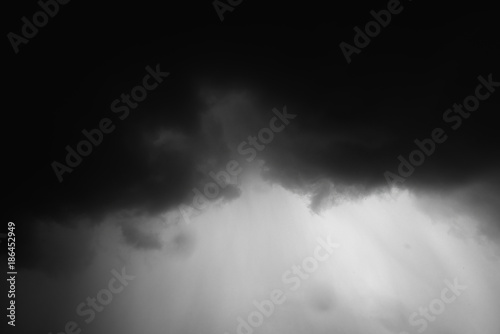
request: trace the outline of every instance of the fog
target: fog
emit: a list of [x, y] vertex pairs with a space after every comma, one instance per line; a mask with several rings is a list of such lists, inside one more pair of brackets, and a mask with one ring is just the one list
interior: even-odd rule
[[[424, 200], [405, 190], [394, 190], [355, 199], [344, 198], [333, 203], [326, 201], [321, 210], [311, 211], [309, 194], [295, 194], [254, 174], [245, 177], [239, 184], [241, 196], [231, 201], [214, 202], [208, 209], [193, 217], [188, 223], [176, 219], [175, 209], [158, 217], [144, 218], [139, 227], [159, 238], [164, 246], [159, 250], [140, 251], [124, 245], [122, 240], [115, 237], [120, 226], [116, 217], [110, 217], [99, 229], [96, 247], [102, 261], [120, 259], [136, 276], [127, 288], [96, 321], [84, 326], [85, 333], [97, 333], [104, 330], [126, 333], [314, 333], [479, 333], [494, 333], [499, 328], [500, 292], [498, 285], [500, 270], [498, 250], [477, 236], [478, 222], [465, 215], [448, 217], [439, 211], [439, 204], [435, 198], [435, 208], [430, 211], [429, 197]], [[329, 235], [336, 246], [332, 253], [304, 278], [288, 272], [288, 282], [282, 277], [294, 265], [301, 265], [305, 258], [312, 256], [320, 238], [326, 239]], [[410, 316], [421, 308], [429, 308], [431, 301], [442, 298], [442, 292], [447, 286], [446, 281], [458, 283], [466, 288], [438, 314], [430, 313], [430, 321], [420, 314], [409, 321]], [[257, 310], [255, 304], [270, 299], [272, 290], [283, 290], [285, 301], [279, 305], [275, 304], [269, 315], [253, 321], [259, 326], [248, 326], [248, 316]], [[97, 271], [95, 262], [90, 270]]]

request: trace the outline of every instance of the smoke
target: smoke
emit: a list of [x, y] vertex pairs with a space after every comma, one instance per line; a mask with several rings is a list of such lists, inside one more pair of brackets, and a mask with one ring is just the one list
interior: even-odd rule
[[[121, 263], [131, 270], [137, 278], [88, 326], [75, 314], [60, 312], [78, 321], [86, 333], [98, 333], [104, 330], [125, 333], [233, 333], [253, 331], [257, 333], [327, 333], [338, 332], [361, 333], [416, 333], [420, 327], [409, 323], [409, 316], [440, 297], [447, 281], [457, 280], [468, 288], [431, 321], [427, 320], [426, 333], [494, 333], [500, 326], [497, 315], [500, 310], [498, 279], [500, 272], [500, 260], [497, 245], [480, 242], [477, 218], [466, 210], [458, 215], [441, 210], [439, 203], [429, 210], [429, 200], [408, 191], [396, 191], [369, 195], [313, 211], [311, 196], [295, 193], [261, 178], [258, 173], [253, 171], [244, 175], [239, 184], [241, 195], [231, 201], [214, 203], [206, 210], [192, 219], [189, 225], [175, 220], [176, 212], [168, 211], [156, 216], [144, 217], [136, 224], [157, 238], [148, 250], [126, 243], [132, 232], [122, 229], [124, 214], [110, 215], [95, 234], [94, 251], [98, 253], [84, 277], [99, 272], [102, 277], [110, 276], [104, 268], [117, 268]], [[305, 279], [297, 273], [282, 276], [295, 265], [301, 266], [305, 258], [313, 255], [318, 239], [329, 236], [340, 246]], [[277, 289], [283, 291], [285, 300], [255, 328], [250, 325], [241, 325], [256, 308], [255, 304], [270, 299], [271, 292]], [[93, 289], [79, 277], [74, 282], [91, 295], [99, 290], [97, 282]], [[150, 243], [151, 238], [137, 232], [136, 242]], [[51, 324], [60, 327], [64, 320], [59, 319]], [[40, 282], [53, 288], [54, 281]], [[422, 322], [425, 317], [420, 315], [413, 319]]]

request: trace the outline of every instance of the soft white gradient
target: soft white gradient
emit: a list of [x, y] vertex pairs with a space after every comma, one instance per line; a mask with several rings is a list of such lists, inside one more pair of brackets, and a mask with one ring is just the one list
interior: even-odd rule
[[[465, 215], [447, 218], [434, 210], [424, 211], [425, 205], [408, 191], [404, 191], [373, 195], [355, 200], [345, 200], [316, 214], [309, 208], [309, 196], [295, 194], [276, 184], [270, 184], [254, 174], [241, 179], [242, 196], [230, 202], [213, 204], [207, 211], [191, 219], [191, 224], [172, 225], [173, 212], [157, 217], [145, 217], [140, 226], [144, 232], [158, 235], [165, 246], [160, 250], [139, 251], [124, 245], [116, 216], [111, 216], [94, 231], [94, 246], [97, 256], [87, 273], [71, 286], [67, 282], [58, 289], [81, 287], [80, 299], [94, 294], [109, 281], [111, 269], [126, 266], [137, 278], [88, 326], [73, 311], [81, 300], [74, 299], [74, 304], [55, 306], [52, 312], [59, 312], [81, 324], [82, 333], [197, 333], [212, 334], [236, 333], [238, 316], [245, 318], [255, 309], [252, 302], [268, 298], [273, 289], [285, 290], [287, 299], [254, 333], [340, 333], [379, 334], [407, 332], [418, 333], [408, 322], [409, 315], [439, 296], [445, 285], [443, 280], [456, 278], [469, 288], [433, 322], [425, 332], [431, 334], [495, 334], [500, 332], [500, 261], [494, 255], [493, 243], [481, 245], [474, 237], [478, 222]], [[294, 292], [280, 279], [285, 271], [313, 253], [317, 237], [329, 235], [341, 246]], [[55, 282], [40, 278], [36, 296], [42, 299], [40, 285], [49, 290], [54, 288]], [[54, 321], [53, 334], [63, 329], [64, 321]], [[90, 289], [88, 281], [97, 275], [101, 278]], [[461, 235], [456, 236], [459, 227]]]

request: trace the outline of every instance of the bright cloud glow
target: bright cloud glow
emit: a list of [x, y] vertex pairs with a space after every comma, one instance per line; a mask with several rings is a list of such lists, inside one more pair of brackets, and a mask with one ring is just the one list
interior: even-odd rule
[[[137, 270], [144, 277], [136, 282], [137, 298], [134, 302], [133, 322], [144, 332], [145, 324], [155, 332], [206, 333], [236, 333], [238, 316], [244, 317], [254, 310], [253, 301], [266, 299], [274, 288], [287, 292], [286, 301], [254, 332], [261, 333], [331, 333], [336, 331], [354, 333], [416, 333], [419, 327], [411, 326], [407, 317], [440, 296], [446, 280], [457, 279], [469, 288], [434, 321], [428, 323], [427, 333], [492, 333], [500, 324], [495, 315], [500, 311], [498, 279], [500, 273], [498, 261], [494, 262], [485, 255], [488, 250], [471, 240], [464, 240], [451, 235], [448, 221], [436, 221], [417, 206], [418, 199], [408, 192], [372, 196], [333, 207], [316, 214], [309, 209], [307, 198], [292, 193], [277, 185], [271, 185], [261, 180], [253, 179], [242, 184], [242, 196], [232, 202], [216, 205], [193, 219], [190, 225], [165, 229], [161, 238], [169, 245], [174, 240], [181, 240], [183, 251], [173, 255], [170, 247], [149, 256], [149, 266]], [[281, 280], [282, 274], [294, 264], [299, 264], [314, 251], [316, 237], [330, 235], [342, 246], [294, 292]], [[464, 224], [474, 224], [465, 217], [460, 217]], [[140, 313], [142, 321], [136, 319]]]
[[[142, 227], [159, 235], [164, 245], [161, 250], [140, 251], [126, 246], [116, 236], [118, 231], [117, 218], [109, 218], [96, 233], [95, 245], [101, 261], [89, 269], [91, 273], [106, 267], [102, 259], [108, 259], [112, 268], [119, 268], [122, 262], [136, 274], [136, 278], [99, 319], [82, 328], [88, 333], [96, 333], [101, 330], [126, 333], [201, 333], [212, 334], [237, 333], [238, 317], [244, 318], [255, 309], [253, 302], [265, 300], [275, 288], [286, 292], [286, 299], [254, 333], [398, 333], [403, 332], [416, 333], [419, 327], [411, 326], [408, 317], [440, 296], [446, 280], [458, 279], [468, 289], [429, 324], [426, 333], [494, 333], [500, 326], [500, 292], [498, 285], [500, 274], [500, 261], [491, 259], [489, 245], [481, 245], [472, 238], [458, 238], [452, 232], [457, 227], [440, 215], [439, 219], [422, 209], [418, 198], [406, 191], [375, 195], [330, 207], [317, 214], [310, 209], [308, 197], [295, 194], [277, 185], [270, 184], [256, 177], [243, 180], [241, 197], [228, 202], [215, 204], [198, 216], [193, 217], [189, 225], [169, 225], [159, 217], [140, 223]], [[317, 244], [317, 238], [329, 236], [341, 246], [294, 291], [282, 279], [283, 273], [312, 254]], [[462, 215], [459, 219], [464, 230], [474, 230], [476, 222]], [[123, 328], [115, 328], [124, 319]], [[95, 294], [95, 288], [87, 294]]]

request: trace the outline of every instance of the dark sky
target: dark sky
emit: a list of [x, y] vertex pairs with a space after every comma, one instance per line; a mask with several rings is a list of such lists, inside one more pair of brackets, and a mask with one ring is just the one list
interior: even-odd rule
[[[6, 37], [4, 44], [6, 75], [4, 119], [4, 221], [18, 221], [20, 266], [38, 265], [36, 233], [32, 227], [37, 221], [51, 221], [70, 226], [76, 219], [86, 219], [95, 225], [109, 212], [120, 209], [139, 209], [145, 212], [157, 212], [190, 200], [192, 188], [207, 176], [196, 168], [201, 161], [211, 158], [215, 169], [230, 157], [220, 124], [204, 115], [208, 102], [205, 94], [221, 99], [230, 92], [246, 91], [253, 96], [261, 112], [254, 122], [244, 122], [245, 112], [231, 121], [240, 130], [241, 140], [264, 125], [272, 108], [286, 105], [289, 112], [299, 116], [284, 138], [262, 154], [270, 168], [269, 177], [292, 189], [305, 189], [313, 180], [328, 179], [341, 188], [354, 186], [361, 194], [387, 187], [384, 171], [397, 172], [399, 154], [407, 157], [415, 147], [414, 140], [429, 138], [433, 129], [442, 127], [449, 137], [404, 184], [419, 191], [444, 193], [468, 184], [480, 184], [479, 191], [467, 202], [497, 221], [499, 179], [498, 128], [499, 92], [493, 93], [456, 131], [443, 121], [443, 112], [473, 93], [481, 76], [500, 81], [498, 26], [498, 12], [479, 3], [451, 2], [439, 9], [434, 2], [416, 1], [402, 3], [403, 9], [348, 65], [339, 47], [342, 41], [353, 44], [354, 28], [371, 21], [370, 10], [383, 10], [388, 2], [353, 3], [268, 1], [244, 1], [220, 21], [210, 1], [92, 3], [73, 1], [61, 7], [58, 14], [15, 55]], [[66, 144], [74, 147], [82, 138], [81, 130], [95, 128], [104, 117], [112, 118], [116, 128], [79, 166], [60, 183], [51, 168], [51, 162], [64, 160]], [[147, 67], [157, 65], [170, 74], [123, 122], [110, 109], [111, 102], [141, 82]], [[35, 1], [6, 3], [4, 33], [21, 31], [22, 17], [32, 15], [38, 8]], [[182, 135], [180, 147], [172, 149], [158, 148], [150, 143], [165, 129], [174, 129]]]
[[[124, 268], [140, 277], [82, 333], [234, 333], [237, 315], [248, 309], [248, 301], [275, 286], [284, 270], [316, 248], [316, 234], [333, 233], [341, 245], [314, 278], [261, 329], [261, 333], [398, 333], [409, 328], [408, 316], [442, 288], [443, 279], [461, 278], [471, 289], [426, 333], [498, 333], [500, 216], [500, 156], [499, 152], [500, 68], [499, 12], [491, 2], [442, 2], [402, 0], [399, 13], [347, 62], [340, 43], [355, 44], [355, 29], [374, 19], [369, 12], [385, 10], [391, 1], [304, 2], [244, 0], [221, 21], [211, 1], [70, 2], [60, 6], [57, 14], [15, 53], [7, 34], [20, 34], [24, 18], [40, 10], [36, 0], [6, 2], [2, 11], [4, 23], [3, 198], [1, 233], [7, 233], [7, 221], [16, 223], [17, 312], [19, 332], [58, 333], [71, 318], [84, 326], [74, 307], [107, 284], [112, 269]], [[246, 172], [221, 192], [216, 213], [191, 217], [200, 224], [183, 225], [175, 214], [180, 205], [193, 205], [193, 189], [201, 189], [234, 158]], [[60, 180], [53, 169], [54, 162], [66, 164], [67, 147], [74, 149], [85, 137], [82, 131], [93, 131], [107, 118], [113, 127], [81, 162]], [[251, 164], [237, 147], [269, 125], [273, 116], [284, 112], [295, 116]], [[405, 193], [392, 202], [387, 176], [396, 177], [404, 168], [399, 159], [412, 160], [418, 147], [415, 141], [430, 143], [446, 136], [444, 142], [432, 144], [434, 151], [397, 186]], [[138, 86], [155, 82], [143, 80], [154, 71], [164, 73], [144, 100], [126, 114], [123, 102], [114, 102]], [[476, 94], [487, 96], [471, 114], [450, 110]], [[7, 247], [1, 242], [0, 259], [7, 261]], [[262, 180], [253, 174], [264, 161]]]

